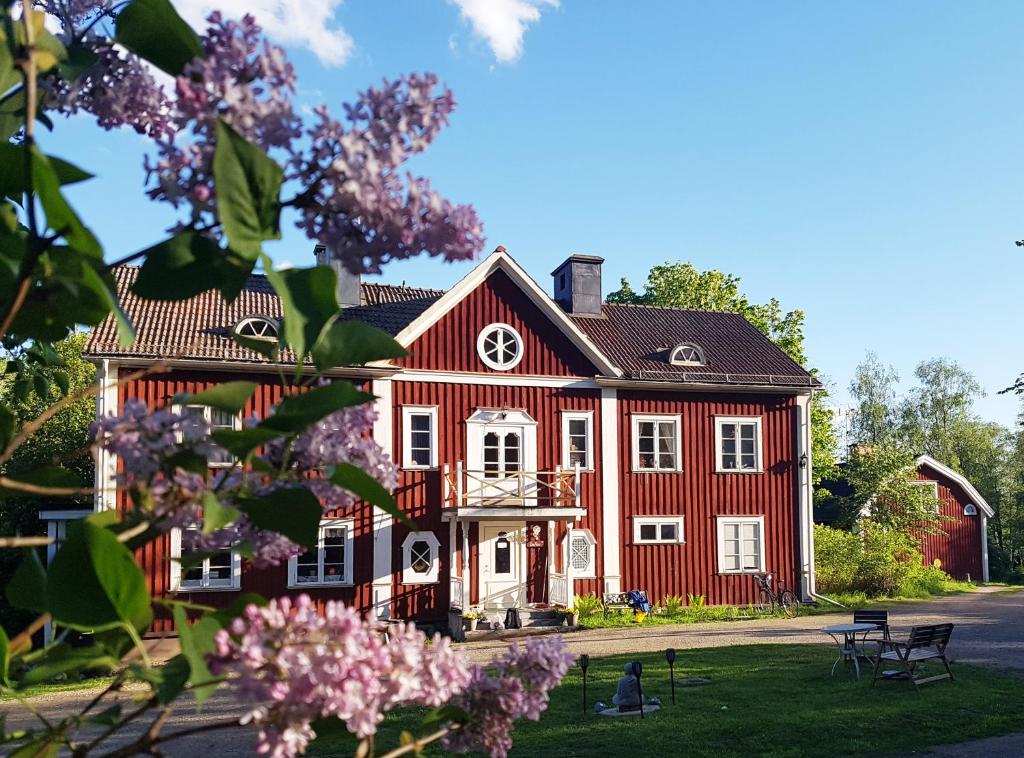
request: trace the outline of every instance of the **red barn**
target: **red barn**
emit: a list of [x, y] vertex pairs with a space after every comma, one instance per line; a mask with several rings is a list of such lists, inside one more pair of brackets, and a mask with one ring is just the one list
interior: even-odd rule
[[[668, 595], [702, 595], [712, 604], [752, 602], [757, 596], [751, 573], [771, 570], [808, 598], [814, 587], [809, 402], [818, 382], [743, 318], [734, 314], [602, 303], [601, 258], [573, 254], [555, 270], [549, 294], [500, 247], [448, 291], [364, 283], [337, 265], [344, 318], [359, 319], [390, 332], [408, 351], [408, 357], [385, 364], [334, 371], [369, 387], [378, 399], [374, 435], [400, 468], [396, 500], [416, 525], [413, 531], [368, 506], [324, 517], [318, 549], [274, 570], [255, 570], [234, 554], [215, 555], [183, 576], [172, 559], [180, 547], [174, 534], [143, 557], [153, 590], [214, 603], [228, 602], [241, 589], [272, 595], [302, 591], [323, 599], [339, 598], [385, 617], [443, 620], [451, 608], [568, 604], [575, 593], [646, 589], [653, 601]], [[125, 266], [116, 271], [120, 297], [139, 334], [132, 348], [119, 347], [112, 322], [99, 326], [85, 348], [104, 383], [163, 358], [169, 370], [137, 379], [99, 397], [99, 414], [117, 412], [128, 397], [162, 405], [176, 394], [241, 376], [262, 384], [243, 415], [266, 415], [281, 395], [276, 365], [231, 341], [232, 332], [274, 339], [281, 315], [280, 303], [264, 277], [254, 275], [236, 302], [226, 306], [215, 291], [178, 303], [145, 302], [129, 293], [138, 269]], [[97, 469], [97, 508], [114, 507], [116, 462], [105, 455]], [[213, 411], [211, 424], [234, 427], [242, 421]]]
[[936, 496], [940, 504], [939, 511], [944, 520], [938, 525], [942, 533], [921, 535], [921, 549], [926, 565], [938, 561], [941, 568], [955, 578], [989, 581], [987, 521], [995, 513], [982, 496], [963, 475], [925, 454], [917, 458], [916, 479], [926, 485], [934, 486]]

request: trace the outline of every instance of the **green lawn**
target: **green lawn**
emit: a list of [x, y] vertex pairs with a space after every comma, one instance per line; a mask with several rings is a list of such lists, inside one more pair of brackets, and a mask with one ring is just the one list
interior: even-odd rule
[[[665, 708], [642, 721], [609, 718], [593, 715], [594, 700], [610, 701], [627, 656], [592, 659], [588, 677], [588, 708], [582, 712], [580, 669], [574, 668], [553, 695], [552, 705], [539, 722], [520, 722], [515, 734], [514, 756], [557, 755], [561, 756], [660, 755], [713, 756], [809, 756], [902, 755], [923, 747], [1024, 730], [1024, 681], [970, 666], [953, 665], [957, 679], [925, 685], [916, 693], [907, 682], [881, 682], [873, 689], [868, 674], [856, 681], [851, 672], [829, 677], [835, 647], [799, 645], [763, 645], [679, 651], [676, 677], [707, 677], [714, 681], [708, 686], [677, 689], [678, 705], [671, 705], [667, 666], [662, 655], [643, 655], [645, 694], [661, 697]], [[312, 755], [353, 755], [355, 743], [335, 721], [317, 726], [322, 737], [313, 744]], [[376, 740], [379, 754], [399, 744], [400, 730], [416, 730], [420, 712], [406, 711], [389, 716]], [[438, 747], [427, 748], [427, 755], [444, 754]]]

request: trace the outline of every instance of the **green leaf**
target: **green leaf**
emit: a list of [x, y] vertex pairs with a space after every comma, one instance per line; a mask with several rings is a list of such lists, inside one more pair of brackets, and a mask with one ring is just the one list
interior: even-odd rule
[[60, 738], [44, 736], [21, 746], [16, 750], [8, 754], [8, 758], [56, 758], [62, 743]]
[[65, 396], [69, 393], [70, 385], [70, 380], [68, 374], [62, 370], [54, 370], [52, 373], [52, 377], [53, 381], [57, 386], [60, 392], [61, 396]]
[[9, 649], [9, 639], [5, 631], [0, 626], [0, 683], [6, 684], [9, 680], [8, 679], [10, 658]]
[[313, 360], [318, 369], [323, 370], [339, 366], [347, 366], [367, 363], [373, 361], [404, 357], [407, 353], [404, 348], [385, 332], [358, 320], [340, 320], [336, 319], [321, 334], [312, 351]]
[[68, 523], [68, 538], [55, 556], [48, 572], [47, 586], [48, 604], [55, 621], [73, 628], [86, 630], [108, 628], [119, 623], [131, 623], [138, 626], [150, 616], [150, 600], [145, 578], [132, 553], [112, 532], [85, 521]]
[[57, 677], [87, 670], [109, 670], [114, 668], [120, 663], [117, 659], [95, 645], [82, 648], [74, 648], [62, 643], [46, 649], [45, 656], [22, 677], [21, 684], [25, 686], [47, 682]]
[[335, 381], [329, 384], [314, 388], [304, 393], [287, 396], [280, 401], [274, 414], [262, 421], [257, 428], [269, 429], [281, 432], [298, 432], [332, 413], [344, 408], [365, 403], [373, 400], [373, 395], [358, 390], [348, 381]]
[[34, 189], [45, 212], [48, 226], [62, 235], [67, 242], [74, 250], [101, 260], [103, 253], [99, 243], [90, 230], [86, 228], [60, 192], [61, 181], [52, 161], [36, 149], [32, 147], [33, 157], [32, 161]]
[[[26, 168], [25, 151], [29, 149], [22, 144], [0, 143], [0, 195], [9, 196], [19, 196], [28, 189], [28, 182], [26, 176]], [[91, 179], [93, 175], [64, 160], [49, 155], [48, 159], [60, 185], [68, 185]]]
[[318, 341], [327, 324], [336, 316], [339, 310], [336, 292], [336, 274], [330, 267], [322, 266], [304, 269], [290, 269], [275, 271], [269, 258], [264, 257], [263, 263], [267, 278], [279, 296], [284, 313], [283, 326], [284, 342], [294, 350], [297, 359], [300, 363]]
[[172, 402], [183, 405], [200, 405], [212, 407], [233, 414], [238, 414], [243, 410], [258, 386], [256, 382], [242, 381], [232, 381], [216, 385], [204, 391], [194, 394], [180, 394], [175, 396]]
[[102, 711], [86, 718], [85, 722], [105, 726], [113, 726], [119, 722], [121, 716], [122, 706], [119, 704], [113, 704]]
[[183, 449], [168, 457], [165, 461], [168, 470], [178, 467], [195, 474], [204, 475], [208, 472], [209, 466], [207, 458], [193, 450], [187, 449]]
[[252, 523], [259, 528], [279, 533], [297, 544], [310, 549], [316, 545], [319, 524], [323, 511], [320, 501], [310, 490], [303, 487], [287, 487], [274, 490], [263, 496], [240, 497], [237, 502], [238, 506], [249, 518]]
[[[202, 617], [194, 623], [189, 623], [185, 608], [176, 605], [172, 610], [182, 654], [189, 664], [188, 683], [194, 686], [193, 692], [199, 706], [213, 694], [218, 684], [208, 684], [213, 678], [206, 663], [206, 657], [215, 651], [214, 637], [221, 627], [214, 618], [207, 615]], [[203, 686], [194, 687], [198, 684]]]
[[209, 534], [233, 523], [241, 516], [241, 512], [235, 508], [221, 503], [213, 492], [207, 490], [202, 497], [203, 515], [203, 523], [202, 534]]
[[156, 684], [157, 693], [161, 703], [165, 704], [173, 701], [182, 691], [188, 680], [191, 668], [187, 658], [183, 655], [179, 654], [166, 663], [160, 670], [161, 678]]
[[7, 600], [13, 607], [41, 614], [46, 612], [48, 607], [47, 602], [46, 586], [47, 582], [46, 571], [39, 558], [37, 551], [33, 549], [27, 551], [7, 585], [5, 592]]
[[280, 436], [278, 432], [272, 430], [255, 427], [238, 430], [230, 430], [222, 429], [214, 430], [211, 434], [211, 438], [215, 443], [229, 452], [235, 457], [243, 460], [249, 456], [255, 449]]
[[144, 251], [145, 259], [132, 290], [134, 294], [150, 300], [169, 301], [183, 300], [211, 289], [218, 289], [228, 302], [234, 301], [245, 286], [255, 264], [254, 260], [244, 258], [230, 250], [222, 250], [212, 239], [192, 231], [185, 231]]
[[18, 427], [17, 419], [13, 412], [4, 405], [0, 404], [0, 449], [4, 449], [13, 437]]
[[90, 287], [104, 302], [114, 315], [120, 344], [126, 347], [133, 345], [135, 339], [135, 332], [134, 327], [111, 290], [96, 271], [89, 266], [82, 266], [83, 283]]
[[[77, 488], [81, 486], [81, 481], [78, 474], [68, 469], [57, 466], [46, 466], [27, 472], [21, 472], [7, 477], [14, 481], [44, 487], [60, 487]], [[0, 492], [16, 493], [25, 494], [19, 490], [0, 487]]]
[[172, 76], [180, 76], [186, 65], [195, 58], [203, 56], [199, 37], [177, 12], [168, 0], [135, 0], [118, 15], [115, 26], [117, 42]]
[[284, 176], [283, 169], [261, 149], [247, 140], [221, 119], [217, 123], [217, 140], [213, 160], [213, 166], [218, 216], [223, 226], [229, 247], [244, 257], [255, 260], [262, 250], [261, 243], [265, 240], [280, 239], [280, 191]]
[[245, 336], [236, 333], [232, 333], [232, 339], [241, 346], [254, 351], [272, 361], [276, 361], [279, 356], [279, 348], [278, 344], [270, 340]]
[[424, 732], [432, 732], [447, 724], [453, 723], [458, 724], [465, 723], [469, 717], [465, 710], [453, 705], [444, 705], [428, 712], [424, 717], [421, 723], [421, 727]]
[[331, 475], [329, 481], [355, 494], [358, 498], [378, 507], [406, 523], [410, 523], [407, 516], [399, 509], [392, 495], [376, 480], [366, 472], [353, 464], [345, 462], [337, 465]]

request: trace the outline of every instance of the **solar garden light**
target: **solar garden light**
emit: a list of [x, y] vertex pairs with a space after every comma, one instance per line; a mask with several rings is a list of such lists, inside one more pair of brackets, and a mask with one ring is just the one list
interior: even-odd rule
[[578, 659], [578, 663], [582, 671], [583, 677], [583, 687], [582, 691], [583, 703], [583, 713], [586, 714], [587, 710], [587, 697], [586, 693], [587, 671], [590, 660], [589, 655], [585, 654], [581, 654]]
[[670, 679], [672, 703], [676, 705], [676, 700], [674, 680], [674, 663], [676, 659], [676, 652], [674, 648], [669, 648], [664, 652], [670, 669]]
[[640, 702], [640, 713], [641, 719], [644, 719], [644, 699], [641, 681], [641, 676], [643, 668], [642, 664], [639, 660], [632, 662], [633, 673], [637, 680], [637, 685]]

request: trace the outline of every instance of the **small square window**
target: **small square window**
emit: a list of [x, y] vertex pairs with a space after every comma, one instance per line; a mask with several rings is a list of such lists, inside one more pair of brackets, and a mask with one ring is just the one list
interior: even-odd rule
[[352, 521], [334, 519], [320, 522], [316, 547], [289, 561], [289, 582], [292, 586], [313, 585], [351, 584]]
[[643, 544], [677, 544], [683, 542], [683, 516], [640, 516], [634, 518], [634, 543]]
[[582, 470], [588, 470], [593, 469], [592, 414], [588, 412], [563, 412], [562, 421], [562, 445], [563, 449], [562, 462], [563, 468], [574, 469], [578, 466]]

